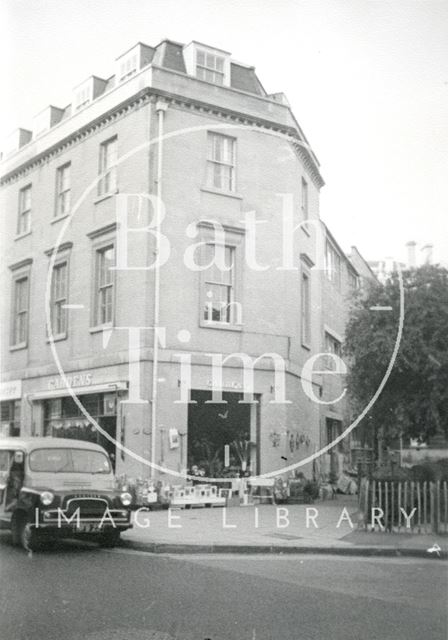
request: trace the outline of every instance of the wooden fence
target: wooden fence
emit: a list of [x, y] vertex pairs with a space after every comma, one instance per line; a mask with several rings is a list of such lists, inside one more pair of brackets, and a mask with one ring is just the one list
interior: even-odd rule
[[364, 479], [361, 483], [359, 494], [359, 510], [360, 514], [359, 527], [372, 531], [386, 531], [398, 533], [448, 533], [448, 481], [426, 482], [415, 482], [411, 481], [399, 482], [376, 481]]

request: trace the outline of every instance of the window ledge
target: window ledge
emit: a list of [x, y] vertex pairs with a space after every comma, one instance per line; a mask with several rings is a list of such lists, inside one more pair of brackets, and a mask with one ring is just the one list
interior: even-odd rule
[[94, 204], [97, 204], [112, 197], [118, 193], [119, 192], [117, 188], [116, 190], [100, 195], [94, 200]]
[[51, 220], [51, 224], [54, 224], [67, 218], [70, 217], [71, 213], [66, 213], [68, 214], [65, 214], [55, 217]]
[[243, 325], [241, 324], [222, 323], [218, 322], [212, 322], [200, 321], [200, 328], [213, 329], [224, 330], [228, 331], [241, 332], [243, 329]]
[[215, 189], [211, 187], [201, 187], [201, 191], [204, 192], [219, 195], [225, 196], [241, 200], [244, 198], [241, 194], [231, 191], [227, 191], [223, 190]]
[[97, 325], [89, 328], [89, 331], [91, 334], [113, 329], [113, 325], [111, 324], [106, 324], [102, 325]]
[[20, 344], [10, 346], [9, 349], [11, 352], [20, 350], [25, 349], [27, 348], [27, 344], [26, 342], [24, 343], [18, 343]]
[[63, 334], [54, 335], [52, 339], [48, 338], [46, 340], [47, 343], [62, 341], [67, 339], [68, 338], [68, 334], [67, 333], [63, 333]]
[[301, 228], [304, 233], [309, 237], [311, 237], [311, 234], [309, 230], [308, 230], [306, 225], [305, 222], [309, 222], [309, 220], [308, 218], [302, 221], [302, 223]]
[[32, 231], [30, 229], [29, 231], [19, 234], [15, 236], [14, 241], [20, 240], [21, 239], [29, 235], [31, 235]]

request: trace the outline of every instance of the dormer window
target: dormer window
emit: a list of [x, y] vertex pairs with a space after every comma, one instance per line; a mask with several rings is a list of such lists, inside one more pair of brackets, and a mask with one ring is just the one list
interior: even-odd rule
[[138, 43], [116, 59], [116, 76], [119, 82], [125, 81], [134, 75], [144, 67], [151, 63], [154, 53], [153, 48], [142, 43]]
[[136, 73], [138, 64], [137, 54], [132, 55], [132, 56], [121, 61], [119, 71], [119, 81], [122, 81], [130, 77]]
[[222, 85], [224, 84], [224, 57], [204, 51], [198, 49], [196, 59], [196, 76], [200, 79], [217, 84]]
[[64, 112], [64, 110], [53, 106], [49, 106], [43, 111], [36, 116], [35, 115], [33, 126], [33, 134], [36, 139], [38, 137], [47, 131], [61, 120]]
[[184, 57], [186, 69], [188, 74], [204, 81], [223, 86], [230, 86], [230, 66], [231, 62], [230, 53], [216, 48], [211, 47], [194, 41], [184, 47]]
[[81, 84], [76, 87], [74, 91], [74, 111], [78, 111], [84, 108], [104, 92], [107, 84], [106, 80], [99, 78], [95, 76], [91, 76]]
[[91, 86], [84, 86], [76, 92], [75, 101], [75, 107], [77, 110], [81, 109], [85, 106], [91, 102]]

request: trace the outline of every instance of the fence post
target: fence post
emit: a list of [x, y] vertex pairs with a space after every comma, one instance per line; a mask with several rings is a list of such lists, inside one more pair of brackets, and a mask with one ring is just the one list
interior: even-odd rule
[[389, 506], [389, 484], [387, 481], [384, 483], [385, 493], [385, 510], [384, 508], [385, 514], [385, 523], [386, 527], [390, 519]]
[[444, 530], [446, 534], [448, 531], [448, 488], [447, 484], [448, 485], [447, 481], [443, 481], [443, 490], [444, 512]]
[[428, 533], [427, 528], [428, 513], [427, 494], [427, 481], [423, 481], [423, 492], [424, 522], [424, 529], [425, 533]]
[[435, 491], [435, 484], [432, 482], [429, 483], [430, 497], [430, 523], [431, 531], [432, 533], [436, 533], [435, 528], [436, 525], [435, 520], [435, 495], [434, 497]]
[[422, 529], [421, 506], [421, 489], [420, 482], [417, 482], [417, 498], [418, 518], [418, 531], [420, 534]]

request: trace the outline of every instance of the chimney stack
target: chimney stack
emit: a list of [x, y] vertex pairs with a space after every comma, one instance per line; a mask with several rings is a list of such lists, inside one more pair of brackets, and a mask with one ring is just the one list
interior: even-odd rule
[[425, 264], [432, 264], [432, 259], [433, 245], [429, 243], [420, 248], [423, 253], [424, 261]]
[[407, 251], [407, 257], [408, 267], [411, 268], [415, 268], [416, 266], [416, 242], [414, 241], [410, 241], [406, 243]]

